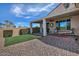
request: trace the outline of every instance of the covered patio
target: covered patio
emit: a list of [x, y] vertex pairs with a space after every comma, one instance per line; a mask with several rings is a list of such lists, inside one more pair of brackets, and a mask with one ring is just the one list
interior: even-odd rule
[[44, 19], [38, 19], [40, 20], [35, 20], [30, 22], [30, 33], [33, 34], [33, 30], [32, 25], [34, 23], [40, 24], [40, 33], [37, 33], [42, 35], [45, 36], [47, 35], [46, 24], [46, 20]]
[[[78, 23], [79, 21], [78, 21], [78, 18], [79, 18], [79, 8], [75, 8], [75, 9], [73, 9], [70, 11], [70, 10], [68, 10], [64, 12], [61, 12], [61, 13], [56, 13], [56, 14], [53, 14], [53, 15], [52, 14], [44, 18], [38, 20], [34, 20], [30, 22], [30, 32], [32, 35], [33, 31], [32, 31], [32, 25], [33, 23], [39, 23], [40, 24], [40, 32], [42, 36], [47, 36], [48, 34], [53, 34], [54, 33], [55, 34], [57, 31], [58, 30], [59, 32], [57, 33], [62, 34], [62, 33], [65, 33], [66, 34], [66, 33], [72, 34], [72, 29], [75, 29], [74, 33], [75, 35], [79, 35], [79, 31], [78, 31]], [[61, 22], [60, 24], [63, 22], [63, 23], [68, 23], [66, 25], [68, 25], [66, 26], [65, 29], [59, 28], [60, 25], [57, 25], [57, 22]], [[69, 26], [68, 28], [67, 26]], [[51, 16], [52, 15], [52, 16]], [[62, 25], [63, 25], [63, 24]], [[58, 28], [58, 29], [57, 29]], [[77, 31], [78, 31], [78, 32]]]

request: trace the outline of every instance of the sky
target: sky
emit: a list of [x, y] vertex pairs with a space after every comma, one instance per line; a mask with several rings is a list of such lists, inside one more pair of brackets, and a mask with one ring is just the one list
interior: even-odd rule
[[[30, 21], [34, 20], [38, 20], [39, 19], [47, 16], [58, 4], [56, 3], [15, 3], [17, 4], [13, 3], [3, 3], [1, 4], [0, 2], [0, 23], [3, 23], [4, 20], [9, 20], [14, 23], [17, 27], [20, 25], [24, 26], [29, 27], [29, 25]], [[32, 25], [35, 26], [40, 26], [38, 25]]]

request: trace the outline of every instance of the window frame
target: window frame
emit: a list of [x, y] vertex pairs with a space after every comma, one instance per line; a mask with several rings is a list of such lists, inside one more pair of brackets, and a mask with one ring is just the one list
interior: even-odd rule
[[[60, 30], [70, 30], [71, 28], [71, 19], [64, 19], [66, 20], [56, 21], [56, 27]], [[66, 27], [66, 29], [61, 29], [61, 24], [60, 23], [63, 22], [67, 22]], [[69, 26], [69, 27], [68, 28], [68, 26]]]

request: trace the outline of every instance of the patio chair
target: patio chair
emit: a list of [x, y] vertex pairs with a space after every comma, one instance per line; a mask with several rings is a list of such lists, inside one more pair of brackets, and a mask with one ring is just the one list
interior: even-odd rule
[[68, 30], [60, 30], [57, 28], [54, 29], [54, 34], [65, 36], [75, 36], [74, 29]]
[[73, 28], [70, 30], [73, 31], [69, 34], [74, 35], [75, 35], [75, 29]]
[[72, 30], [71, 36], [72, 35], [75, 39], [75, 40], [79, 45], [79, 36], [75, 34], [75, 28], [70, 29]]

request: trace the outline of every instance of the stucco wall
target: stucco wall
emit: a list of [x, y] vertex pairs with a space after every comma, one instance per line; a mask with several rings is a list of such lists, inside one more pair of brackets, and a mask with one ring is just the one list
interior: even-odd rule
[[11, 36], [19, 36], [19, 33], [20, 29], [18, 28], [14, 29], [13, 30], [13, 35]]
[[[9, 28], [5, 29], [5, 28], [1, 30], [12, 30], [13, 32], [12, 36], [19, 36], [20, 35], [20, 31], [21, 29], [25, 29], [27, 28], [15, 28], [7, 29]], [[28, 30], [29, 29], [27, 29], [27, 30]]]
[[79, 35], [79, 15], [75, 16], [72, 16], [71, 21], [71, 28], [74, 28], [75, 30], [75, 34]]
[[67, 9], [65, 8], [64, 7], [62, 2], [58, 7], [49, 14], [48, 17], [50, 17], [63, 14], [63, 13], [72, 12], [70, 11], [76, 8], [74, 3], [70, 3], [69, 9], [68, 7]]
[[11, 36], [19, 36], [19, 33], [20, 29], [26, 29], [24, 28], [16, 28], [12, 29], [0, 29], [0, 49], [2, 49], [3, 48], [5, 43], [3, 42], [5, 42], [5, 38], [3, 36], [3, 31], [6, 30], [13, 30], [13, 35]]
[[79, 3], [77, 3], [75, 4], [78, 9], [79, 7]]
[[0, 49], [4, 47], [4, 41], [3, 34], [3, 30], [0, 30]]

